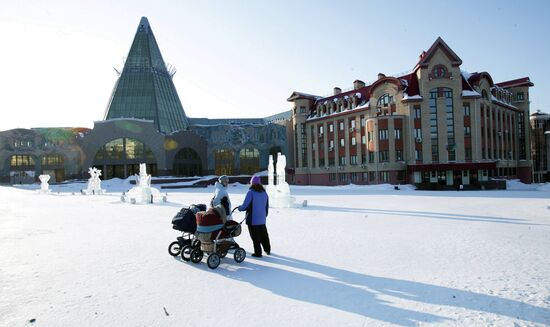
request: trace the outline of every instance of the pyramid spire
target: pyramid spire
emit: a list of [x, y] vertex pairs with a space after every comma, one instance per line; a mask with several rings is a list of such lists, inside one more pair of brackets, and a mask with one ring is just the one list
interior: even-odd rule
[[168, 71], [165, 64], [147, 18], [142, 16], [126, 61], [113, 90], [104, 118], [106, 120], [117, 118], [136, 118], [153, 120], [159, 132], [168, 134], [176, 131], [188, 129], [189, 124], [172, 80], [173, 72]]

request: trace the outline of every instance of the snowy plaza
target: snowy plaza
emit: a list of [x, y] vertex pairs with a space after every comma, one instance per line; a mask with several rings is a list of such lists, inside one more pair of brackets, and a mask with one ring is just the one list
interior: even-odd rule
[[[550, 324], [550, 192], [548, 186], [510, 183], [506, 191], [417, 191], [405, 185], [396, 191], [392, 185], [326, 187], [290, 186], [296, 205], [290, 208], [271, 208], [267, 222], [273, 253], [258, 259], [251, 257], [252, 243], [246, 229], [235, 240], [248, 252], [244, 262], [237, 264], [229, 254], [216, 270], [209, 269], [205, 262], [194, 264], [168, 254], [167, 246], [181, 234], [171, 228], [171, 219], [182, 207], [197, 203], [209, 203], [213, 187], [172, 190], [167, 193], [167, 201], [150, 204], [132, 204], [120, 201], [121, 193], [132, 187], [127, 179], [103, 181], [104, 195], [87, 196], [79, 193], [86, 183], [51, 185], [49, 194], [38, 194], [38, 185], [0, 188], [0, 326], [392, 326], [542, 326]], [[234, 206], [242, 203], [248, 186], [231, 183], [229, 193]], [[236, 212], [233, 219], [241, 221], [245, 214]]]

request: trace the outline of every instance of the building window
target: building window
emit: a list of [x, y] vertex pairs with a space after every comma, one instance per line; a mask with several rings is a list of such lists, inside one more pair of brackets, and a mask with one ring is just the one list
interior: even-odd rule
[[357, 165], [357, 155], [350, 155], [350, 164], [353, 165]]
[[332, 182], [336, 181], [336, 173], [329, 173], [329, 181], [333, 181]]
[[320, 126], [319, 127], [319, 135], [322, 136], [324, 132], [324, 129], [322, 125]]
[[339, 159], [339, 165], [341, 166], [345, 166], [346, 164], [346, 157], [344, 156], [340, 156]]
[[472, 149], [470, 148], [465, 148], [465, 160], [470, 161], [472, 160]]
[[331, 122], [328, 126], [329, 128], [329, 132], [334, 132], [334, 126]]
[[415, 105], [413, 109], [414, 111], [414, 118], [416, 119], [420, 119], [421, 117], [421, 107], [419, 105]]
[[368, 141], [370, 141], [368, 142], [373, 141], [374, 137], [373, 138], [374, 132], [370, 131], [368, 133]]
[[353, 137], [351, 139], [351, 145], [354, 145], [352, 146], [356, 145], [356, 139], [357, 138]]
[[386, 93], [380, 97], [379, 98], [377, 102], [377, 106], [378, 108], [382, 107], [386, 107], [390, 104], [393, 103], [393, 97]]
[[396, 156], [396, 161], [403, 161], [403, 154], [402, 150], [396, 150], [395, 154]]
[[400, 129], [394, 129], [395, 139], [401, 139], [401, 134], [402, 130]]
[[381, 182], [389, 182], [390, 178], [389, 177], [389, 172], [387, 171], [381, 171], [380, 174], [380, 178]]
[[354, 182], [358, 181], [358, 176], [356, 172], [352, 172], [354, 173], [350, 173], [351, 181]]
[[471, 127], [469, 126], [464, 126], [464, 135], [466, 136], [470, 136], [471, 134]]
[[373, 151], [369, 151], [368, 153], [369, 157], [369, 162], [372, 162], [370, 163], [374, 162], [374, 157], [375, 159], [374, 153]]
[[447, 73], [447, 70], [445, 66], [441, 65], [437, 65], [433, 68], [432, 73], [433, 78], [442, 78], [446, 77]]
[[387, 140], [388, 138], [388, 130], [384, 129], [380, 129], [382, 130], [379, 130], [379, 140]]
[[329, 143], [329, 151], [333, 151], [334, 149], [334, 140], [330, 140]]
[[468, 103], [464, 103], [463, 106], [464, 116], [470, 116], [470, 104]]
[[353, 129], [355, 128], [355, 119], [351, 119], [353, 120], [350, 120], [350, 128]]
[[339, 181], [341, 182], [345, 182], [346, 180], [346, 174], [344, 173], [339, 173], [338, 176]]
[[417, 150], [419, 149], [415, 150], [415, 160], [418, 161], [422, 161], [422, 150]]
[[364, 117], [361, 117], [360, 120], [360, 126], [363, 127], [364, 127], [366, 122]]
[[54, 154], [49, 154], [51, 155], [47, 155], [43, 156], [41, 161], [42, 165], [42, 166], [46, 166], [63, 165], [64, 163], [64, 159], [62, 155]]
[[362, 144], [366, 144], [366, 137], [367, 136], [363, 135], [361, 137]]
[[22, 167], [29, 166], [34, 166], [35, 162], [33, 157], [29, 155], [12, 155], [10, 159], [10, 163], [11, 167], [19, 167], [24, 166]]
[[519, 101], [523, 101], [524, 99], [524, 92], [518, 92], [516, 95], [516, 100]]
[[342, 137], [340, 140], [340, 147], [343, 147], [341, 148], [345, 147], [345, 141]]
[[389, 160], [389, 152], [387, 151], [379, 151], [379, 162], [388, 162]]
[[342, 131], [344, 130], [344, 123], [345, 122], [341, 121], [339, 123], [339, 130]]

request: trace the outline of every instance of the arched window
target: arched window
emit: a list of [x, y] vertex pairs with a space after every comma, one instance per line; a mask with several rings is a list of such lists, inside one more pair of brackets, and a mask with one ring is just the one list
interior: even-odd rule
[[196, 151], [190, 148], [182, 148], [176, 155], [174, 160], [173, 169], [174, 174], [178, 176], [202, 176], [202, 163], [200, 157]]
[[260, 167], [260, 159], [259, 150], [254, 148], [246, 148], [240, 150], [239, 159], [240, 157], [240, 169], [241, 173], [248, 174], [253, 174], [259, 171]]
[[234, 165], [234, 160], [235, 156], [233, 150], [229, 149], [219, 149], [214, 151], [215, 169], [215, 175], [233, 175], [235, 166]]
[[381, 96], [380, 96], [377, 102], [377, 107], [386, 107], [390, 104], [393, 103], [393, 96], [391, 96], [387, 93]]
[[433, 68], [432, 73], [432, 77], [435, 78], [443, 78], [447, 76], [447, 70], [445, 66], [443, 65], [437, 65]]
[[115, 177], [120, 178], [124, 178], [139, 173], [139, 163], [146, 163], [147, 173], [156, 176], [156, 161], [152, 150], [142, 142], [131, 138], [120, 138], [110, 141], [99, 148], [94, 158], [92, 165], [103, 170], [103, 178], [108, 179]]

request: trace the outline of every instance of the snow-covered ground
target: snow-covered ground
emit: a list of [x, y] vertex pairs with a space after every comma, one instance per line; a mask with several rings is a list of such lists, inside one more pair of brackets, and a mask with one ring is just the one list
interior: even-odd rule
[[[36, 194], [37, 187], [0, 187], [0, 326], [377, 326], [384, 325], [537, 326], [550, 325], [550, 186], [509, 183], [507, 191], [438, 192], [416, 191], [406, 185], [395, 191], [392, 186], [290, 187], [299, 207], [271, 209], [267, 224], [273, 248], [271, 255], [259, 259], [249, 256], [239, 265], [228, 255], [216, 270], [209, 269], [205, 262], [194, 264], [169, 256], [167, 246], [180, 234], [171, 228], [171, 219], [181, 207], [194, 203], [209, 203], [214, 188], [169, 190], [167, 203], [136, 205], [120, 202], [121, 193], [132, 187], [125, 180], [110, 180], [101, 185], [111, 193], [100, 196], [83, 196], [78, 193], [86, 184], [78, 183], [52, 186], [50, 195]], [[229, 191], [233, 205], [240, 204], [247, 189], [244, 185], [232, 185]], [[252, 245], [245, 227], [237, 241], [250, 253]], [[237, 212], [235, 220], [244, 216]], [[307, 207], [300, 206], [306, 199]]]

